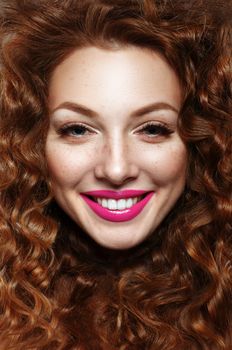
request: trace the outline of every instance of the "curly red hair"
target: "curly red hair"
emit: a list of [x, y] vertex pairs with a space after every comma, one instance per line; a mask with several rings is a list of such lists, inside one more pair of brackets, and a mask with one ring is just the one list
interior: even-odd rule
[[[232, 135], [231, 48], [230, 5], [224, 1], [213, 1], [130, 0], [2, 0], [1, 11], [1, 55], [0, 180], [0, 218], [1, 246], [0, 269], [0, 349], [34, 349], [39, 350], [58, 349], [89, 350], [106, 349], [137, 350], [141, 349], [170, 350], [229, 350], [232, 346], [232, 237], [231, 231]], [[50, 185], [44, 152], [44, 147], [48, 126], [48, 90], [50, 77], [55, 67], [76, 48], [93, 45], [113, 50], [128, 45], [156, 50], [164, 56], [179, 77], [183, 92], [183, 104], [179, 118], [179, 132], [188, 149], [188, 170], [186, 187], [182, 196], [154, 234], [141, 244], [127, 252], [110, 251], [99, 246], [78, 228], [74, 224], [55, 203]]]

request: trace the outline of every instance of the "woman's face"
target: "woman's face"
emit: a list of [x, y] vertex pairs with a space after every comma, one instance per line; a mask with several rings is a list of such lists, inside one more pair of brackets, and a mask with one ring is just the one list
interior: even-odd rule
[[114, 51], [90, 47], [77, 50], [67, 58], [54, 70], [50, 83], [49, 101], [50, 105], [50, 124], [46, 144], [46, 158], [56, 201], [65, 212], [90, 236], [102, 246], [115, 249], [128, 249], [138, 244], [150, 236], [175, 204], [185, 186], [187, 155], [186, 148], [177, 132], [177, 121], [181, 103], [181, 89], [177, 76], [163, 58], [155, 52], [133, 47], [124, 48]]

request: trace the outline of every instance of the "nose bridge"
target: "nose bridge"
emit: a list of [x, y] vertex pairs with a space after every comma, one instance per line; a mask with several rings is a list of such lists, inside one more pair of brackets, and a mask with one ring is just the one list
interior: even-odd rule
[[114, 135], [109, 137], [105, 145], [106, 151], [106, 153], [109, 157], [109, 161], [113, 164], [111, 165], [115, 167], [122, 165], [127, 162], [127, 158], [129, 154], [129, 147], [128, 142], [125, 137], [121, 137], [123, 136], [119, 133], [117, 133]]
[[104, 165], [106, 170], [111, 176], [120, 178], [122, 176], [127, 173], [126, 172], [130, 162], [129, 157], [129, 146], [127, 141], [125, 137], [122, 137], [122, 135], [118, 133], [113, 134], [115, 135], [109, 137], [106, 141], [105, 146], [104, 144], [105, 154], [105, 158]]
[[100, 163], [97, 169], [97, 176], [104, 178], [113, 183], [120, 184], [126, 180], [130, 178], [136, 177], [138, 172], [135, 164], [132, 149], [131, 151], [132, 146], [130, 143], [128, 138], [118, 131], [111, 135], [105, 139], [101, 153], [100, 157], [101, 159]]

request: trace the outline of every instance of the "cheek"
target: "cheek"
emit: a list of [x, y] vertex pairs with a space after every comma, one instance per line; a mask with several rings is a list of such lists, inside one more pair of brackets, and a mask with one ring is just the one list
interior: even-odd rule
[[94, 159], [93, 155], [97, 152], [81, 147], [70, 146], [62, 145], [48, 145], [46, 149], [46, 156], [49, 174], [53, 184], [60, 186], [71, 186], [72, 184], [76, 184], [81, 181], [84, 176], [93, 166]]
[[[185, 181], [186, 174], [187, 160], [187, 153], [185, 145], [181, 142], [177, 142], [179, 143], [154, 145], [154, 147], [141, 153], [141, 162], [145, 163], [144, 167], [157, 184], [161, 185], [165, 185], [174, 182], [181, 182]], [[137, 155], [139, 154], [137, 151]]]

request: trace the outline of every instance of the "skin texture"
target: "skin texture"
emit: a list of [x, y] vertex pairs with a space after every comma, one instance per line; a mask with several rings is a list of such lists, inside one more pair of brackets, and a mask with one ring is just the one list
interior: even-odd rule
[[[55, 69], [52, 75], [49, 88], [50, 124], [46, 144], [46, 157], [55, 198], [63, 210], [88, 234], [98, 243], [105, 247], [115, 249], [128, 249], [142, 242], [155, 230], [172, 208], [183, 191], [186, 178], [187, 150], [177, 131], [178, 112], [181, 106], [181, 88], [176, 74], [160, 55], [151, 51], [133, 47], [122, 48], [113, 51], [90, 47], [76, 50]], [[119, 190], [134, 189], [154, 191], [154, 195], [139, 215], [130, 221], [115, 223], [100, 218], [90, 209], [80, 196], [81, 191], [104, 190]], [[61, 105], [67, 102], [81, 105], [95, 112], [92, 116], [87, 110], [72, 111], [68, 105]], [[151, 104], [162, 103], [168, 105], [156, 105], [152, 110], [135, 115], [136, 111]], [[147, 126], [148, 122], [155, 124], [155, 128]], [[81, 122], [87, 129], [77, 127]], [[164, 128], [171, 131], [167, 133]]]

